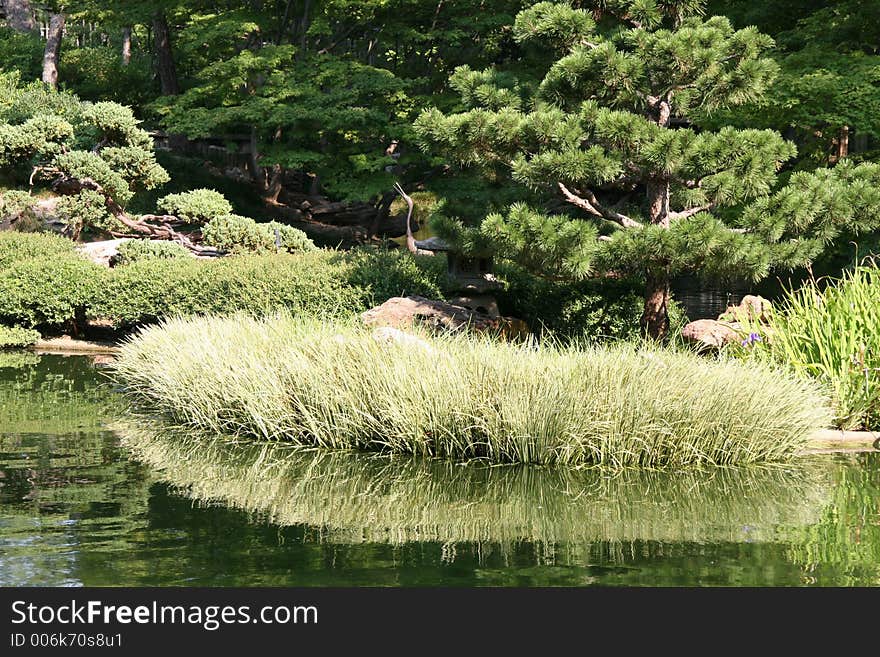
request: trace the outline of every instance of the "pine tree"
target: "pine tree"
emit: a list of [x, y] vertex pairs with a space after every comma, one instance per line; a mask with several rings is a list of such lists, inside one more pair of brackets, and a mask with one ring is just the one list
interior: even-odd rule
[[[474, 244], [476, 234], [500, 253], [547, 277], [576, 278], [611, 272], [639, 275], [645, 282], [643, 331], [658, 339], [667, 333], [671, 278], [680, 274], [735, 275], [760, 279], [777, 266], [792, 267], [806, 263], [851, 220], [852, 208], [840, 208], [840, 197], [819, 198], [818, 189], [844, 188], [833, 171], [801, 176], [794, 187], [772, 194], [781, 164], [795, 155], [795, 148], [774, 131], [724, 127], [710, 132], [693, 125], [694, 117], [759, 99], [772, 81], [777, 67], [764, 55], [774, 41], [753, 28], [735, 30], [725, 17], [702, 18], [699, 3], [638, 0], [602, 2], [599, 10], [589, 12], [567, 4], [543, 2], [519, 13], [512, 29], [516, 40], [550, 65], [534, 92], [505, 73], [458, 68], [450, 82], [461, 94], [466, 111], [447, 115], [436, 109], [423, 112], [415, 126], [424, 147], [470, 168], [477, 167], [496, 183], [499, 170], [507, 170], [512, 182], [545, 194], [543, 208], [514, 203], [505, 213], [488, 214], [469, 239]], [[844, 179], [875, 180], [877, 171], [849, 169], [840, 171]], [[565, 213], [548, 214], [555, 199]], [[822, 209], [836, 203], [838, 212], [823, 214]], [[609, 27], [609, 12], [618, 19]], [[468, 232], [459, 224], [459, 238]]]

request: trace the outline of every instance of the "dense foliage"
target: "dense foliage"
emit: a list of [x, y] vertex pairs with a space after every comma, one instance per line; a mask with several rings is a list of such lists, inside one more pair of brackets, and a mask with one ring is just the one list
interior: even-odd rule
[[[5, 292], [0, 304], [0, 324], [36, 326], [46, 330], [81, 328], [87, 318], [105, 318], [121, 328], [178, 315], [221, 313], [244, 311], [259, 315], [283, 309], [319, 316], [353, 316], [394, 296], [419, 295], [440, 300], [451, 295], [444, 257], [414, 257], [400, 250], [363, 248], [345, 252], [314, 250], [286, 255], [242, 255], [218, 259], [196, 259], [178, 245], [165, 241], [130, 240], [120, 245], [116, 265], [109, 270], [77, 256], [70, 241], [54, 235], [0, 232], [0, 291]], [[514, 266], [498, 271], [505, 285], [497, 296], [502, 313], [524, 319], [536, 332], [547, 332], [560, 339], [575, 338], [591, 342], [635, 337], [639, 306], [639, 295], [628, 281], [618, 281], [553, 284]], [[53, 263], [58, 263], [58, 272], [53, 274]]]
[[9, 348], [17, 348], [26, 347], [32, 345], [40, 339], [40, 335], [38, 331], [21, 327], [9, 327], [0, 325], [0, 349]]
[[116, 265], [130, 264], [137, 261], [148, 259], [168, 259], [188, 257], [190, 253], [183, 247], [175, 242], [155, 240], [128, 240], [121, 243], [117, 249]]
[[[399, 181], [430, 209], [415, 212], [420, 222], [433, 213], [434, 230], [469, 251], [494, 253], [511, 261], [502, 277], [520, 280], [518, 268], [533, 274], [498, 295], [503, 309], [560, 334], [632, 334], [636, 285], [643, 297], [641, 328], [656, 336], [666, 331], [670, 280], [680, 274], [749, 281], [810, 266], [838, 267], [856, 241], [859, 255], [876, 248], [879, 171], [874, 163], [880, 124], [880, 31], [876, 4], [853, 0], [761, 3], [750, 0], [574, 0], [556, 3], [515, 0], [398, 0], [281, 2], [166, 0], [149, 4], [80, 0], [48, 4], [17, 0], [0, 23], [0, 229], [37, 230], [49, 223], [80, 239], [117, 234], [167, 239], [241, 254], [308, 251], [313, 245], [295, 227], [264, 221], [265, 204], [295, 182], [298, 194], [370, 201], [382, 216], [394, 200], [392, 182]], [[220, 196], [206, 178], [205, 168], [181, 163], [170, 183], [166, 157], [153, 151], [152, 129], [206, 141], [223, 162], [235, 162], [235, 185], [250, 184], [254, 195]], [[381, 287], [383, 272], [361, 272]]]
[[845, 429], [880, 429], [880, 270], [872, 265], [855, 268], [840, 279], [832, 281], [811, 281], [802, 288], [790, 291], [768, 326], [747, 326], [746, 330], [761, 336], [761, 341], [749, 341], [741, 348], [734, 346], [734, 350], [739, 356], [757, 359], [772, 359], [825, 384], [833, 394], [837, 416], [835, 424]]
[[[635, 22], [629, 12], [642, 5], [625, 3], [615, 31], [604, 31], [590, 12], [559, 3], [541, 2], [518, 14], [512, 31], [516, 41], [541, 49], [536, 65], [543, 75], [539, 86], [531, 88], [503, 70], [459, 68], [449, 81], [460, 93], [465, 112], [446, 113], [434, 108], [422, 113], [414, 126], [426, 149], [441, 152], [460, 166], [478, 170], [489, 182], [504, 178], [545, 196], [540, 205], [517, 201], [502, 212], [488, 214], [475, 229], [449, 219], [437, 226], [468, 250], [494, 250], [549, 278], [580, 279], [599, 271], [638, 276], [646, 282], [642, 329], [654, 338], [667, 334], [670, 279], [688, 272], [717, 277], [736, 276], [756, 282], [774, 270], [808, 265], [829, 241], [844, 233], [876, 229], [878, 170], [872, 165], [824, 170], [797, 178], [777, 192], [777, 170], [797, 151], [775, 131], [724, 127], [717, 130], [696, 129], [702, 116], [763, 98], [778, 68], [766, 55], [774, 41], [751, 27], [735, 31], [727, 17], [706, 18], [679, 6], [671, 22], [659, 10]], [[553, 206], [568, 205], [568, 211], [547, 212]]]

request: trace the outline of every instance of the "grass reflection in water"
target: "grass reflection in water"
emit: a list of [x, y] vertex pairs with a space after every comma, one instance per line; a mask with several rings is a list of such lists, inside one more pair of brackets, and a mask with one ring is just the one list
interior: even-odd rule
[[139, 460], [160, 471], [160, 476], [203, 505], [222, 505], [242, 509], [272, 523], [283, 525], [305, 524], [319, 529], [332, 542], [380, 542], [399, 544], [415, 541], [580, 543], [593, 541], [732, 542], [772, 540], [777, 526], [797, 526], [815, 523], [829, 498], [829, 469], [805, 462], [798, 465], [661, 472], [626, 470], [613, 473], [592, 469], [570, 470], [515, 466], [493, 466], [395, 456], [299, 449], [277, 443], [245, 444], [228, 439], [186, 435], [160, 425], [118, 424], [124, 446]]

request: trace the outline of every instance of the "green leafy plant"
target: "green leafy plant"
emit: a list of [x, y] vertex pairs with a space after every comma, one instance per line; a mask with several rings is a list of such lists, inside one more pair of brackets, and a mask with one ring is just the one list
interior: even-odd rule
[[78, 236], [84, 228], [107, 232], [125, 230], [125, 226], [114, 217], [107, 209], [104, 196], [96, 191], [85, 189], [78, 193], [61, 197], [58, 200], [55, 207], [57, 216], [66, 226], [65, 232], [72, 236]]
[[232, 214], [226, 214], [213, 219], [206, 224], [202, 232], [204, 243], [233, 254], [249, 253], [266, 253], [282, 251], [292, 252], [312, 250], [315, 246], [303, 231], [277, 222], [259, 223], [250, 218]]
[[345, 281], [346, 267], [331, 253], [317, 251], [306, 253], [228, 257], [210, 260], [200, 260], [192, 258], [141, 259], [111, 270], [109, 277], [89, 305], [89, 315], [111, 319], [118, 327], [155, 321], [179, 315], [202, 315], [246, 312], [257, 316], [283, 309], [299, 314], [330, 316], [347, 316], [365, 309], [362, 291]]
[[874, 265], [854, 268], [840, 279], [829, 281], [809, 281], [803, 287], [789, 292], [767, 326], [752, 323], [743, 325], [743, 345], [734, 345], [731, 351], [741, 357], [776, 361], [805, 376], [818, 380], [832, 392], [836, 413], [835, 424], [844, 429], [880, 429], [880, 271]]
[[880, 177], [875, 167], [839, 167], [794, 178], [792, 184], [776, 192], [778, 168], [796, 154], [796, 147], [771, 130], [700, 127], [699, 120], [708, 114], [762, 99], [779, 69], [769, 55], [774, 41], [752, 27], [738, 30], [723, 16], [702, 17], [702, 3], [622, 2], [604, 3], [602, 24], [590, 11], [565, 3], [539, 2], [517, 14], [512, 36], [522, 46], [541, 82], [536, 87], [496, 69], [457, 68], [449, 83], [461, 94], [463, 111], [425, 110], [413, 125], [424, 149], [484, 178], [489, 185], [521, 190], [519, 200], [498, 211], [488, 206], [476, 223], [448, 221], [437, 226], [464, 246], [493, 246], [498, 254], [550, 279], [578, 280], [598, 274], [632, 277], [643, 281], [642, 332], [655, 338], [668, 334], [671, 279], [688, 273], [711, 279], [726, 276], [758, 281], [774, 270], [808, 265], [834, 238], [876, 229], [880, 218], [880, 199], [873, 189]]
[[55, 255], [50, 257], [39, 257], [15, 262], [0, 271], [0, 323], [30, 327], [75, 327], [82, 324], [85, 319], [87, 309], [103, 287], [106, 270], [76, 255]]
[[381, 304], [390, 298], [400, 296], [417, 295], [435, 299], [445, 299], [448, 294], [447, 288], [448, 284], [446, 265], [446, 258], [441, 255], [432, 257], [414, 256], [401, 250], [381, 249], [361, 247], [338, 257], [346, 266], [346, 281], [363, 292], [365, 306], [369, 307]]
[[180, 193], [170, 194], [158, 200], [159, 209], [169, 214], [175, 215], [187, 223], [204, 224], [216, 218], [223, 217], [231, 214], [233, 210], [231, 205], [222, 194], [214, 190], [202, 188]]
[[58, 256], [73, 256], [75, 247], [71, 241], [55, 234], [49, 233], [22, 233], [7, 231], [0, 231], [0, 272], [19, 261], [43, 257], [47, 259]]
[[40, 333], [35, 330], [16, 326], [10, 327], [0, 325], [0, 349], [7, 348], [19, 348], [31, 346], [40, 339]]
[[133, 240], [122, 241], [117, 250], [117, 265], [124, 265], [143, 260], [169, 259], [190, 257], [189, 251], [177, 243], [164, 240]]

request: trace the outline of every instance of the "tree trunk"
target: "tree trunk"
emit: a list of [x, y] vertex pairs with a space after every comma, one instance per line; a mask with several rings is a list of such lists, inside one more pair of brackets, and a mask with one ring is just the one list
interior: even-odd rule
[[668, 305], [670, 297], [670, 283], [668, 271], [664, 269], [659, 271], [648, 271], [643, 314], [641, 318], [641, 326], [643, 334], [647, 337], [657, 340], [661, 340], [667, 335], [669, 327]]
[[132, 35], [132, 30], [131, 26], [125, 26], [122, 31], [122, 46], [121, 57], [122, 65], [126, 66], [130, 64], [131, 57]]
[[649, 202], [649, 212], [650, 220], [653, 225], [659, 225], [665, 228], [669, 228], [670, 223], [669, 219], [670, 203], [670, 185], [668, 181], [652, 181], [647, 184], [647, 194]]
[[835, 161], [839, 161], [847, 157], [849, 153], [849, 138], [850, 130], [848, 126], [842, 126], [839, 131], [836, 140], [836, 145]]
[[283, 188], [282, 182], [283, 172], [281, 165], [276, 163], [271, 166], [271, 174], [268, 179], [267, 188], [264, 198], [268, 203], [277, 203], [281, 192]]
[[264, 169], [259, 163], [259, 157], [257, 131], [256, 127], [252, 126], [250, 130], [249, 149], [250, 149], [247, 164], [250, 173], [253, 180], [259, 187], [262, 192], [268, 191], [268, 184]]
[[[644, 308], [641, 320], [642, 331], [645, 336], [658, 340], [663, 339], [667, 334], [669, 325], [668, 310], [668, 304], [670, 297], [670, 283], [668, 271], [663, 268], [648, 270], [644, 301]], [[670, 184], [667, 180], [650, 181], [647, 185], [647, 193], [649, 204], [649, 215], [651, 224], [661, 226], [667, 230], [670, 225]]]
[[307, 32], [311, 22], [309, 14], [311, 6], [311, 0], [305, 0], [300, 26], [300, 55], [304, 55], [307, 48]]
[[57, 86], [58, 78], [58, 69], [62, 38], [65, 22], [65, 14], [51, 14], [43, 60], [42, 81], [54, 87]]
[[160, 81], [162, 95], [176, 95], [180, 92], [172, 50], [170, 38], [170, 32], [165, 13], [159, 12], [153, 17], [153, 28], [155, 35], [155, 46], [157, 61], [157, 70]]
[[6, 22], [7, 26], [11, 29], [18, 32], [31, 32], [36, 30], [36, 25], [30, 5], [29, 0], [6, 0], [3, 4], [5, 10]]

